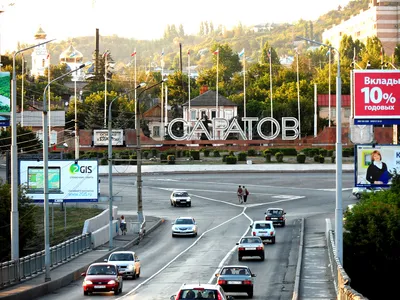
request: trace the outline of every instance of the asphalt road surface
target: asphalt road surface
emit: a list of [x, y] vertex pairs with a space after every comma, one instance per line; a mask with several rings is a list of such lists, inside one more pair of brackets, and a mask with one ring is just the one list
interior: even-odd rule
[[[116, 296], [112, 293], [103, 293], [90, 296], [96, 299], [108, 298], [121, 299], [150, 300], [168, 299], [177, 292], [182, 283], [215, 283], [215, 272], [224, 264], [247, 265], [256, 275], [253, 299], [285, 300], [292, 298], [300, 235], [300, 218], [316, 218], [329, 215], [334, 219], [335, 203], [335, 173], [251, 173], [245, 174], [233, 173], [231, 174], [156, 174], [143, 176], [143, 210], [145, 215], [162, 217], [166, 220], [158, 229], [146, 236], [140, 244], [132, 248], [138, 255], [141, 261], [141, 277], [136, 280], [124, 280], [123, 293]], [[235, 243], [246, 234], [252, 221], [263, 219], [265, 210], [269, 207], [283, 207], [287, 212], [287, 220], [286, 227], [276, 229], [276, 244], [265, 244], [265, 261], [254, 259], [245, 259], [241, 262], [238, 261]], [[122, 196], [122, 201], [114, 203], [119, 207], [119, 214], [135, 215], [137, 211], [135, 176], [113, 176], [114, 195]], [[196, 237], [171, 238], [171, 222], [178, 216], [193, 216], [198, 224], [200, 234]], [[57, 300], [88, 299], [83, 295], [81, 279], [52, 294], [39, 299]], [[174, 207], [170, 205], [169, 197], [173, 189], [185, 189], [192, 195], [192, 207]], [[343, 207], [357, 201], [351, 194], [355, 175], [351, 173], [343, 173]], [[245, 185], [250, 192], [247, 204], [239, 204], [236, 194], [238, 185]], [[106, 177], [101, 177], [101, 191], [103, 195], [108, 194], [108, 183]], [[247, 294], [231, 294], [237, 299], [247, 299]]]

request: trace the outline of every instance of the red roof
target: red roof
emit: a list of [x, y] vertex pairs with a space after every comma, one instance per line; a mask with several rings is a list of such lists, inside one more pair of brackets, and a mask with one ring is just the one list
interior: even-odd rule
[[[318, 106], [321, 107], [329, 107], [329, 94], [319, 94], [318, 97]], [[350, 107], [350, 95], [341, 95], [341, 103], [342, 107]], [[331, 95], [331, 107], [336, 107], [336, 95]]]

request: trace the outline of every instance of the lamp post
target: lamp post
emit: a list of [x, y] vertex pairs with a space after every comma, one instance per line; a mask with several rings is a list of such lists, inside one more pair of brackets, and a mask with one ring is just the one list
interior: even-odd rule
[[11, 259], [15, 260], [19, 258], [19, 226], [18, 203], [18, 162], [17, 139], [17, 130], [16, 109], [17, 105], [16, 70], [15, 62], [16, 58], [16, 55], [20, 53], [28, 50], [48, 43], [54, 41], [53, 39], [16, 51], [13, 56], [12, 83], [12, 95], [11, 110], [12, 108], [11, 117], [11, 241]]
[[44, 190], [44, 210], [45, 244], [45, 281], [50, 281], [50, 260], [49, 225], [49, 207], [48, 198], [49, 194], [48, 177], [48, 139], [49, 135], [48, 130], [48, 115], [47, 106], [46, 91], [52, 82], [56, 81], [76, 71], [81, 69], [87, 65], [83, 64], [77, 68], [66, 73], [50, 81], [46, 86], [44, 90], [43, 97], [43, 178], [45, 179], [43, 184]]
[[148, 87], [140, 92], [136, 101], [137, 101], [136, 105], [137, 109], [137, 116], [136, 114], [135, 119], [137, 150], [137, 202], [138, 212], [137, 210], [138, 218], [138, 223], [142, 223], [144, 219], [143, 214], [142, 190], [142, 185], [141, 162], [141, 151], [140, 128], [140, 111], [139, 100], [141, 95], [146, 91], [166, 81], [166, 79], [164, 79], [159, 82]]
[[[113, 229], [112, 222], [113, 224], [112, 202], [112, 192], [113, 194], [112, 185], [112, 110], [111, 112], [112, 103], [119, 98], [133, 91], [131, 90], [128, 91], [116, 97], [109, 103], [108, 118], [108, 164], [109, 170], [108, 174], [109, 186], [109, 249], [111, 250], [113, 247]], [[145, 83], [141, 83], [141, 84], [137, 86], [132, 90], [136, 91], [139, 88], [145, 86]]]
[[335, 50], [338, 56], [337, 59], [337, 67], [336, 90], [336, 145], [335, 149], [336, 153], [336, 198], [335, 221], [335, 238], [336, 256], [343, 265], [343, 218], [342, 195], [342, 154], [341, 131], [341, 85], [340, 62], [340, 54], [338, 50], [333, 46], [307, 39], [303, 37], [296, 37], [299, 39], [307, 41], [322, 46], [327, 47], [331, 50]]
[[104, 106], [104, 128], [106, 128], [107, 122], [107, 87], [107, 66], [107, 57], [109, 53], [108, 50], [104, 53], [104, 70], [105, 86], [105, 90], [104, 95], [105, 99]]

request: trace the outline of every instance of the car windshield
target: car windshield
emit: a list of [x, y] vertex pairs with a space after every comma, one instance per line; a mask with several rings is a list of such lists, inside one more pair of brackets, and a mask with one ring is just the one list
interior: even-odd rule
[[87, 273], [87, 275], [116, 275], [117, 273], [116, 267], [113, 265], [96, 265], [90, 267]]
[[186, 192], [175, 192], [174, 195], [176, 197], [188, 197], [188, 193]]
[[185, 289], [187, 290], [182, 290], [181, 293], [180, 299], [218, 299], [218, 292], [217, 290], [205, 289]]
[[133, 255], [130, 253], [114, 253], [116, 254], [111, 254], [109, 261], [133, 261]]
[[176, 224], [193, 224], [193, 220], [191, 219], [177, 219], [175, 223]]
[[270, 223], [256, 223], [255, 228], [256, 229], [271, 229], [271, 227]]
[[283, 211], [281, 210], [268, 210], [267, 214], [270, 215], [277, 215], [279, 216], [283, 214]]

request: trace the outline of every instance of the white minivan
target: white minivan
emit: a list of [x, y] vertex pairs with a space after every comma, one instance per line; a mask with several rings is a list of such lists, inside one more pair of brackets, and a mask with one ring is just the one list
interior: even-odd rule
[[272, 221], [267, 221], [261, 220], [263, 221], [255, 221], [250, 225], [251, 231], [251, 235], [259, 237], [264, 241], [264, 240], [269, 241], [273, 244], [275, 244], [275, 229]]

